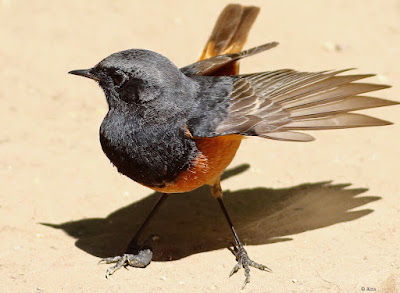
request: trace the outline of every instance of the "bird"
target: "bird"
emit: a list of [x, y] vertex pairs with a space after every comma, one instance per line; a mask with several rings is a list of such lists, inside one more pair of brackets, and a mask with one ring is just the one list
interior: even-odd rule
[[68, 73], [89, 78], [97, 82], [104, 92], [108, 105], [108, 111], [100, 127], [100, 141], [103, 151], [119, 172], [138, 183], [161, 193], [160, 197], [122, 255], [103, 259], [106, 264], [116, 263], [105, 272], [107, 278], [121, 267], [129, 266], [144, 267], [150, 263], [153, 251], [139, 244], [139, 238], [153, 216], [170, 194], [188, 192], [204, 185], [210, 185], [211, 194], [218, 202], [232, 232], [234, 243], [233, 252], [237, 261], [230, 275], [243, 268], [245, 276], [243, 288], [250, 282], [250, 267], [271, 272], [271, 269], [250, 259], [236, 231], [223, 201], [223, 194], [220, 182], [220, 176], [233, 159], [243, 138], [253, 136], [282, 141], [308, 142], [314, 140], [314, 136], [302, 131], [390, 125], [388, 121], [352, 112], [358, 110], [400, 104], [394, 101], [361, 95], [365, 93], [388, 88], [388, 85], [357, 82], [374, 74], [343, 74], [350, 69], [308, 72], [286, 69], [239, 75], [239, 60], [275, 48], [279, 43], [273, 42], [242, 51], [247, 36], [259, 12], [259, 7], [228, 4], [220, 15], [199, 60], [180, 69], [164, 56], [155, 52], [143, 49], [130, 49], [112, 54], [90, 69], [74, 70]]

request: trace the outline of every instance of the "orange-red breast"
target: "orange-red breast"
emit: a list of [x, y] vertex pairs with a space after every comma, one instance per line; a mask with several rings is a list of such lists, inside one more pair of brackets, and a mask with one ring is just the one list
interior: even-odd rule
[[69, 72], [96, 80], [105, 93], [110, 108], [100, 128], [100, 140], [104, 152], [121, 173], [141, 184], [163, 193], [162, 198], [136, 235], [123, 256], [105, 259], [106, 263], [117, 262], [115, 266], [107, 271], [107, 276], [126, 264], [141, 266], [147, 265], [134, 253], [140, 233], [168, 193], [178, 193], [190, 191], [206, 184], [212, 186], [211, 193], [218, 201], [233, 232], [238, 263], [232, 273], [243, 267], [246, 277], [244, 285], [249, 282], [249, 265], [265, 270], [269, 269], [250, 260], [238, 237], [223, 203], [220, 182], [220, 175], [233, 159], [243, 137], [256, 136], [285, 141], [312, 141], [313, 137], [300, 131], [386, 125], [390, 122], [351, 112], [355, 110], [398, 104], [392, 101], [359, 95], [364, 93], [386, 88], [386, 85], [354, 82], [372, 75], [338, 75], [346, 71], [301, 72], [288, 69], [250, 74], [239, 75], [238, 60], [274, 47], [278, 44], [274, 42], [241, 52], [249, 31], [259, 11], [258, 7], [247, 7], [233, 4], [227, 6], [221, 14], [199, 61], [180, 70], [164, 56], [151, 51], [134, 49], [114, 53], [90, 69]]

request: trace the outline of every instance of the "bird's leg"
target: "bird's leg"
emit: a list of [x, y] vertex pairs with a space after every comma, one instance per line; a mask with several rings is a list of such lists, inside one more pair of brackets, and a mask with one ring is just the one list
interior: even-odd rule
[[148, 245], [154, 236], [152, 235], [141, 245], [138, 244], [138, 241], [143, 231], [147, 226], [151, 219], [165, 200], [167, 199], [168, 195], [167, 193], [163, 193], [146, 218], [134, 236], [129, 243], [124, 254], [121, 256], [111, 257], [102, 259], [99, 263], [103, 262], [107, 264], [116, 263], [113, 267], [108, 268], [106, 272], [106, 278], [113, 274], [114, 272], [122, 267], [131, 266], [144, 268], [150, 263], [152, 259], [153, 253], [149, 245]]
[[223, 202], [222, 197], [222, 190], [220, 184], [219, 179], [211, 188], [212, 197], [216, 198], [218, 202], [229, 225], [234, 237], [235, 243], [233, 250], [231, 250], [236, 257], [237, 263], [231, 271], [230, 276], [231, 276], [235, 273], [242, 267], [244, 268], [245, 280], [242, 289], [246, 286], [246, 284], [250, 282], [250, 266], [253, 267], [270, 272], [272, 272], [272, 270], [266, 266], [255, 262], [250, 259], [245, 249], [238, 236]]

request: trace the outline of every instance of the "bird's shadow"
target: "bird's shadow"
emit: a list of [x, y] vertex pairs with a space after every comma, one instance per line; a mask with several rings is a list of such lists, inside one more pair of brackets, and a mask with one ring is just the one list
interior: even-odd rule
[[[292, 240], [286, 236], [329, 226], [338, 223], [354, 220], [371, 213], [371, 209], [352, 210], [381, 198], [376, 196], [356, 196], [367, 191], [367, 188], [347, 188], [352, 184], [330, 184], [330, 182], [319, 182], [302, 184], [297, 186], [280, 189], [258, 188], [233, 191], [224, 191], [224, 201], [241, 240], [248, 245], [255, 245]], [[188, 193], [173, 195], [165, 202], [144, 232], [142, 239], [146, 239], [151, 234], [157, 234], [160, 238], [151, 244], [154, 252], [153, 261], [176, 260], [193, 254], [228, 247], [232, 241], [231, 232], [217, 203], [210, 195], [209, 188], [205, 186]], [[42, 223], [45, 225], [64, 230], [67, 234], [77, 239], [76, 246], [91, 254], [102, 258], [122, 254], [133, 235], [159, 197], [156, 192], [147, 197], [115, 211], [104, 218], [83, 219], [59, 224]], [[227, 171], [223, 176], [224, 179], [234, 176], [247, 170], [250, 166], [246, 164]]]

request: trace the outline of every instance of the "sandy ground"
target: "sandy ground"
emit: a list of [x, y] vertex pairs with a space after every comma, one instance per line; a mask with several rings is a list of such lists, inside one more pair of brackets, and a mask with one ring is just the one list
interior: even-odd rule
[[[90, 67], [112, 52], [130, 48], [146, 48], [164, 54], [180, 67], [190, 63], [198, 57], [220, 11], [230, 1], [25, 1], [1, 0], [0, 5], [0, 110], [0, 181], [0, 292], [239, 292], [244, 278], [242, 271], [228, 279], [228, 274], [236, 262], [227, 248], [231, 236], [216, 203], [203, 188], [188, 194], [174, 196], [162, 209], [147, 233], [157, 233], [161, 239], [153, 245], [156, 251], [155, 260], [145, 269], [119, 270], [109, 281], [104, 278], [107, 265], [97, 265], [99, 258], [120, 253], [158, 195], [118, 174], [101, 151], [98, 139], [98, 128], [106, 112], [106, 102], [96, 83], [67, 74], [69, 70]], [[245, 292], [364, 292], [400, 292], [400, 276], [399, 133], [400, 129], [399, 106], [367, 111], [397, 124], [387, 127], [314, 133], [319, 140], [311, 143], [291, 143], [270, 141], [254, 138], [244, 142], [223, 182], [227, 206], [252, 259], [272, 267], [273, 274], [253, 270]], [[247, 47], [270, 41], [280, 41], [278, 48], [242, 62], [242, 73], [284, 68], [315, 71], [324, 69], [359, 68], [353, 72], [380, 73], [369, 81], [392, 84], [393, 88], [379, 92], [377, 96], [400, 100], [400, 2], [396, 0], [317, 1], [243, 1], [243, 3], [261, 6], [262, 10], [249, 38]]]

